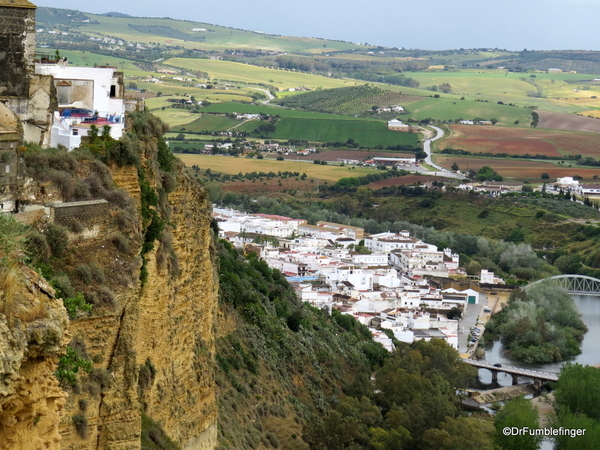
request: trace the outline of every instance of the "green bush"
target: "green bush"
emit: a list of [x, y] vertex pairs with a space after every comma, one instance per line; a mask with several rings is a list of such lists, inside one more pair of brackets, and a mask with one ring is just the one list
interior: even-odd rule
[[65, 227], [51, 223], [49, 224], [45, 234], [46, 234], [46, 240], [51, 251], [52, 255], [58, 258], [62, 257], [68, 245], [68, 240], [67, 231]]

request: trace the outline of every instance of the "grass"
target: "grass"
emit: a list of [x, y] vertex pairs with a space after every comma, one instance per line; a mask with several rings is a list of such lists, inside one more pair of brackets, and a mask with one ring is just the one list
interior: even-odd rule
[[358, 84], [356, 80], [345, 80], [330, 78], [323, 76], [283, 70], [271, 69], [235, 62], [218, 60], [200, 59], [172, 58], [165, 61], [164, 64], [194, 71], [203, 71], [209, 74], [210, 79], [226, 80], [250, 84], [271, 85], [281, 89], [286, 89], [304, 86], [313, 89], [339, 87]]
[[498, 119], [498, 125], [511, 126], [515, 126], [514, 122], [518, 120], [520, 126], [528, 126], [531, 122], [531, 109], [494, 103], [478, 102], [470, 100], [455, 100], [443, 98], [426, 98], [411, 103], [408, 108], [410, 112], [409, 117], [419, 120], [430, 118], [437, 120], [453, 120], [462, 119], [469, 120], [478, 117], [486, 119], [490, 119], [494, 118]]
[[224, 116], [216, 115], [203, 115], [192, 122], [180, 127], [174, 127], [171, 131], [187, 131], [191, 132], [210, 131], [225, 131], [243, 122], [239, 120], [228, 118]]
[[325, 119], [343, 119], [356, 120], [352, 117], [347, 117], [328, 114], [297, 110], [259, 104], [261, 105], [244, 104], [232, 102], [225, 102], [223, 103], [215, 104], [202, 108], [202, 112], [229, 113], [261, 113], [269, 115], [278, 115], [282, 117], [292, 117], [318, 119], [320, 118]]
[[345, 142], [350, 138], [364, 147], [374, 147], [379, 144], [384, 146], [405, 144], [410, 145], [418, 145], [419, 135], [415, 133], [396, 132], [387, 130], [386, 123], [369, 120], [319, 119], [291, 118], [283, 118], [276, 124], [277, 130], [268, 137], [283, 139], [305, 139], [324, 142], [333, 141]]
[[186, 110], [180, 109], [174, 109], [168, 108], [164, 110], [160, 110], [152, 111], [152, 114], [154, 114], [171, 127], [183, 126], [193, 121], [198, 116], [195, 114], [193, 114]]
[[[181, 154], [177, 157], [184, 162], [187, 166], [198, 165], [201, 169], [205, 169], [209, 168], [213, 171], [231, 174], [237, 174], [240, 172], [268, 172], [289, 171], [302, 173], [306, 173], [309, 178], [324, 180], [330, 182], [334, 182], [341, 178], [350, 176], [357, 177], [379, 172], [375, 169], [367, 168], [352, 168], [346, 166], [318, 165], [311, 162], [290, 160], [278, 161], [270, 159], [259, 160], [240, 157], [239, 158], [211, 155], [199, 155]], [[318, 153], [314, 158], [318, 160]]]
[[[573, 92], [574, 88], [584, 88], [583, 80], [589, 80], [592, 76], [585, 74], [558, 74], [536, 73], [535, 78], [531, 78], [529, 73], [509, 73], [503, 70], [455, 70], [453, 71], [427, 71], [406, 73], [406, 75], [419, 81], [422, 88], [443, 83], [450, 83], [453, 92], [457, 97], [464, 96], [468, 99], [484, 99], [493, 102], [501, 101], [522, 106], [534, 105], [549, 111], [570, 113], [582, 111], [586, 106], [593, 107], [600, 107], [600, 100], [591, 98], [592, 95], [599, 96], [600, 88], [596, 86], [590, 86], [590, 90], [582, 90], [577, 93]], [[544, 98], [529, 97], [528, 93], [538, 92], [539, 87]]]

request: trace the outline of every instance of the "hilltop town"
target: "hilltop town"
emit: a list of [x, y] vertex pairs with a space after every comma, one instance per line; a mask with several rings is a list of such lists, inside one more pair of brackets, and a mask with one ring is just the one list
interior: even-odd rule
[[[459, 327], [459, 320], [466, 308], [478, 311], [471, 316], [483, 316], [483, 307], [488, 312], [486, 293], [499, 288], [504, 289], [504, 281], [483, 268], [479, 277], [468, 277], [463, 268], [459, 267], [459, 256], [447, 247], [440, 252], [437, 247], [410, 236], [409, 232], [366, 234], [362, 228], [347, 225], [325, 222], [309, 225], [306, 220], [266, 214], [248, 214], [213, 206], [213, 216], [217, 221], [221, 236], [240, 249], [257, 253], [269, 266], [282, 272], [294, 287], [300, 299], [318, 308], [330, 311], [334, 309], [350, 315], [371, 329], [375, 339], [391, 351], [394, 347], [392, 339], [381, 330], [390, 330], [397, 341], [411, 343], [415, 340], [438, 338], [464, 353], [476, 343], [477, 339], [467, 342], [470, 324]], [[459, 334], [464, 338], [459, 349]]]

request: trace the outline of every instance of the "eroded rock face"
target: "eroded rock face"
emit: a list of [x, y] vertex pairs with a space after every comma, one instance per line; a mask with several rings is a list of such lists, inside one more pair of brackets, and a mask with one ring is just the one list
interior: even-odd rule
[[[79, 393], [72, 392], [61, 422], [62, 448], [75, 449], [141, 449], [142, 411], [162, 426], [166, 433], [181, 447], [197, 450], [213, 449], [216, 445], [217, 402], [213, 368], [215, 347], [214, 326], [217, 303], [217, 277], [214, 264], [212, 232], [210, 228], [211, 208], [206, 191], [180, 171], [177, 175], [177, 188], [168, 195], [170, 213], [169, 252], [163, 248], [164, 243], [156, 242], [154, 249], [145, 255], [148, 276], [143, 286], [139, 282], [139, 266], [134, 275], [135, 284], [115, 290], [115, 304], [113, 308], [94, 309], [88, 317], [71, 322], [71, 334], [85, 342], [87, 352], [94, 363], [94, 370], [105, 377], [99, 392], [90, 387], [94, 376], [83, 377]], [[139, 188], [137, 170], [131, 167], [113, 170], [115, 182], [139, 202]], [[91, 240], [80, 240], [72, 244], [104, 252], [99, 247], [101, 235]], [[85, 416], [84, 431], [78, 430], [73, 421], [76, 416]]]
[[[128, 166], [113, 170], [114, 183], [128, 192], [136, 206], [127, 218], [126, 231], [116, 225], [117, 209], [109, 205], [106, 212], [82, 224], [83, 231], [68, 231], [68, 247], [60, 270], [75, 272], [78, 267], [92, 264], [101, 267], [106, 279], [93, 286], [111, 288], [110, 301], [99, 300], [92, 310], [69, 322], [61, 300], [54, 298], [54, 291], [39, 275], [24, 266], [19, 268], [22, 282], [14, 298], [12, 320], [0, 313], [0, 449], [118, 449], [141, 450], [143, 414], [151, 418], [182, 448], [197, 450], [214, 449], [217, 437], [217, 408], [214, 372], [215, 333], [218, 281], [214, 260], [214, 246], [211, 228], [211, 207], [206, 190], [186, 176], [181, 167], [172, 173], [176, 180], [176, 188], [157, 205], [168, 217], [166, 231], [144, 256], [145, 284], [140, 282], [142, 259], [140, 255], [143, 241], [140, 184], [136, 167]], [[65, 353], [66, 344], [76, 348], [93, 364], [90, 372], [79, 371], [77, 385], [63, 390], [54, 377], [59, 357]], [[146, 171], [147, 182], [158, 191], [162, 179], [149, 162]], [[33, 180], [28, 192], [50, 192], [50, 186], [43, 189]], [[119, 250], [115, 243], [117, 236], [127, 241], [128, 251]], [[86, 230], [98, 228], [96, 233], [87, 236]], [[44, 221], [53, 221], [50, 214]]]
[[67, 397], [54, 376], [59, 357], [63, 352], [68, 339], [67, 330], [68, 318], [62, 302], [54, 298], [54, 293], [51, 287], [36, 273], [24, 266], [14, 267], [17, 286], [14, 292], [9, 306], [3, 302], [3, 312], [0, 317], [0, 449], [59, 449], [61, 438], [58, 431], [58, 425], [62, 409]]

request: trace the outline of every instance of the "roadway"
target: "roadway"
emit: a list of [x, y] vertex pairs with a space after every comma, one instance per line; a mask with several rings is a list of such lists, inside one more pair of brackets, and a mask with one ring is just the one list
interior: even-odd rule
[[423, 150], [427, 153], [427, 157], [424, 160], [425, 163], [435, 169], [433, 172], [428, 172], [427, 175], [432, 175], [450, 178], [459, 179], [464, 179], [464, 176], [457, 174], [438, 165], [432, 161], [431, 156], [431, 143], [444, 137], [444, 132], [441, 128], [434, 126], [429, 126], [437, 133], [434, 137], [424, 140], [423, 146]]
[[483, 361], [478, 361], [470, 359], [463, 359], [463, 362], [476, 367], [510, 374], [549, 381], [558, 381], [558, 374], [549, 372], [534, 370], [514, 366], [495, 364], [491, 362]]

